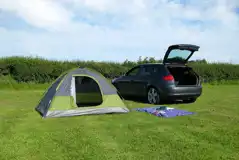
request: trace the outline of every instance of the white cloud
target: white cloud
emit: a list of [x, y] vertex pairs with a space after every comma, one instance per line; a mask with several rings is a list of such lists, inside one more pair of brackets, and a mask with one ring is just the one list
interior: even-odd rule
[[[46, 32], [36, 32], [24, 30], [13, 30], [0, 28], [0, 43], [4, 45], [0, 49], [0, 55], [25, 54], [25, 55], [34, 54], [45, 57], [62, 59], [66, 58], [71, 59], [113, 60], [117, 61], [127, 59], [136, 59], [140, 56], [153, 56], [158, 58], [162, 57], [167, 46], [173, 43], [194, 43], [201, 46], [201, 50], [193, 57], [202, 58], [206, 58], [212, 61], [228, 61], [239, 62], [239, 55], [237, 50], [237, 46], [239, 38], [239, 18], [232, 10], [238, 5], [238, 1], [215, 0], [191, 1], [187, 4], [183, 5], [175, 1], [161, 0], [60, 0], [0, 0], [0, 9], [6, 12], [13, 12], [22, 19], [34, 27], [49, 30]], [[116, 29], [109, 26], [120, 24], [121, 28]], [[89, 25], [89, 21], [102, 24], [103, 25]], [[85, 18], [88, 20], [79, 21], [80, 18]], [[198, 22], [192, 26], [193, 21]]]
[[0, 3], [0, 8], [4, 11], [8, 11], [13, 12], [18, 16], [25, 20], [28, 23], [34, 26], [43, 28], [51, 30], [54, 29], [59, 29], [59, 26], [66, 26], [70, 23], [70, 19], [72, 15], [71, 12], [68, 11], [57, 3], [52, 2], [54, 1], [48, 0], [30, 0], [32, 1], [26, 0], [1, 0]]

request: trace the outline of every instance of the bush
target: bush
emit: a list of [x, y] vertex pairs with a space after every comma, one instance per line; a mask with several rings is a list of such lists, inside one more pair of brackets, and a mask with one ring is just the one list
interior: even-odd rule
[[[122, 63], [108, 62], [81, 61], [52, 61], [40, 58], [22, 57], [11, 57], [0, 59], [0, 76], [9, 76], [18, 82], [23, 82], [27, 83], [31, 82], [38, 83], [48, 83], [56, 79], [59, 75], [68, 70], [73, 68], [80, 67], [86, 67], [94, 69], [102, 74], [108, 78], [113, 78], [123, 74], [128, 70], [134, 66], [138, 64], [147, 63], [156, 63], [163, 62], [160, 60], [156, 60], [152, 57], [143, 59], [140, 57], [137, 62], [134, 62], [126, 60]], [[216, 63], [211, 64], [206, 62], [205, 60], [198, 60], [190, 63], [189, 62], [189, 66], [192, 66], [196, 72], [200, 75], [204, 82], [219, 83], [225, 83], [225, 81], [230, 81], [239, 80], [239, 65], [228, 64]]]

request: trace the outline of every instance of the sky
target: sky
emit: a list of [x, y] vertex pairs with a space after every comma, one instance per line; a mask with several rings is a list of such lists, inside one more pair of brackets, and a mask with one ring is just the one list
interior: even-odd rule
[[200, 45], [200, 50], [193, 55], [192, 59], [205, 59], [211, 62], [220, 62], [239, 63], [239, 0], [0, 0], [0, 57], [11, 56], [36, 56], [49, 59], [66, 60], [81, 60], [112, 61], [121, 62], [125, 60], [137, 60], [139, 56], [146, 57], [154, 57], [158, 59], [162, 59], [169, 45], [186, 43]]

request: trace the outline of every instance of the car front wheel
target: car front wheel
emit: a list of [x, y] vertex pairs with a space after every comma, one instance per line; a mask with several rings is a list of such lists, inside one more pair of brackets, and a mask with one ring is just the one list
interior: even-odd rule
[[160, 96], [158, 90], [153, 87], [151, 87], [148, 89], [147, 98], [148, 103], [153, 104], [159, 104], [160, 100]]

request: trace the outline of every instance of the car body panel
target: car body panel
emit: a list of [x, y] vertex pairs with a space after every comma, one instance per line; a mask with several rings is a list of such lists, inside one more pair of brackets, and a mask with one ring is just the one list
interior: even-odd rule
[[[115, 79], [112, 82], [116, 87], [122, 95], [131, 96], [135, 95], [135, 94], [144, 96], [147, 88], [148, 82], [149, 84], [148, 79], [149, 79], [148, 75], [137, 75], [127, 76], [127, 72], [125, 75]], [[128, 71], [132, 71], [132, 69]], [[141, 71], [141, 68], [140, 69]]]
[[167, 88], [167, 89], [164, 90], [167, 96], [185, 96], [183, 95], [192, 96], [200, 96], [202, 92], [202, 87], [201, 85], [199, 86], [182, 86], [178, 87], [176, 86], [172, 87], [172, 86]]

